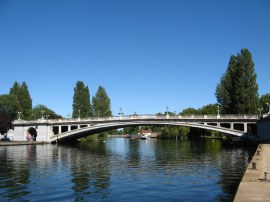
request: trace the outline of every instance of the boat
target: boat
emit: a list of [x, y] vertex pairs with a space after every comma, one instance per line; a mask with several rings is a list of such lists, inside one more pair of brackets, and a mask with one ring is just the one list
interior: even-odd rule
[[142, 134], [140, 139], [146, 140], [147, 138], [148, 140], [148, 136], [144, 134]]

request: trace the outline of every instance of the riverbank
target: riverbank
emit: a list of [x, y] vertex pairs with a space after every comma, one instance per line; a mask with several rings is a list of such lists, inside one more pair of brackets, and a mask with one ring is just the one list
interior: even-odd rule
[[32, 142], [26, 141], [0, 141], [0, 146], [9, 146], [24, 145], [31, 145], [44, 144], [48, 144], [48, 142], [40, 141], [30, 141]]
[[261, 201], [270, 201], [270, 172], [270, 144], [262, 144], [258, 146], [258, 147], [248, 167], [247, 168], [245, 173], [239, 186], [233, 202]]

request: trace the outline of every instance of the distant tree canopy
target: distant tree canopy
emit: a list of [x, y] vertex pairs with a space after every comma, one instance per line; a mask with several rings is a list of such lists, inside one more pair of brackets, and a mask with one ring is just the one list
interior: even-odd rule
[[78, 118], [79, 116], [82, 118], [87, 117], [91, 117], [92, 115], [92, 107], [90, 101], [90, 95], [88, 86], [85, 86], [83, 82], [81, 81], [77, 81], [76, 86], [74, 89], [73, 104], [73, 110], [72, 117], [74, 118]]
[[181, 111], [183, 112], [179, 113], [182, 115], [189, 115], [187, 114], [194, 115], [216, 115], [218, 112], [218, 104], [209, 104], [205, 106], [202, 106], [204, 107], [198, 109], [192, 108], [187, 108]]
[[92, 99], [93, 108], [94, 116], [99, 117], [107, 117], [112, 115], [110, 99], [107, 94], [104, 87], [100, 86], [99, 87], [95, 95]]
[[31, 118], [34, 119], [41, 119], [42, 117], [42, 112], [43, 114], [43, 118], [52, 119], [59, 119], [63, 117], [57, 114], [52, 110], [48, 108], [44, 105], [37, 105], [37, 106], [33, 108]]
[[219, 83], [216, 88], [216, 97], [218, 102], [221, 107], [223, 113], [230, 114], [253, 114], [258, 112], [259, 103], [258, 88], [256, 81], [257, 76], [254, 69], [254, 65], [251, 53], [246, 49], [242, 49], [240, 53], [237, 54], [237, 56], [232, 55], [230, 59], [226, 73], [222, 75]]
[[18, 111], [22, 112], [22, 118], [25, 119], [29, 119], [31, 118], [32, 108], [32, 100], [29, 93], [28, 88], [25, 82], [22, 82], [21, 86], [18, 82], [14, 82], [14, 84], [12, 88], [10, 90], [10, 95], [15, 95], [17, 98], [19, 105]]

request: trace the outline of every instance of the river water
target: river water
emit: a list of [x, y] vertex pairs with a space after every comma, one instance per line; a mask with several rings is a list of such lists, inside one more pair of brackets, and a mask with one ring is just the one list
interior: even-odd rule
[[115, 138], [110, 138], [105, 141], [101, 141], [75, 145], [32, 145], [0, 147], [0, 201], [126, 201], [130, 202], [135, 201], [209, 201], [232, 201], [245, 170], [256, 148], [232, 147], [223, 147], [220, 141], [212, 140], [199, 140], [195, 141], [187, 140], [181, 141], [152, 139], [148, 140]]

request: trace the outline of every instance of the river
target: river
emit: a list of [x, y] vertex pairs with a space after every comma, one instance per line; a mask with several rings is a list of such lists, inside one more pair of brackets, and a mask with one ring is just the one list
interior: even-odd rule
[[152, 139], [148, 140], [116, 138], [110, 138], [103, 141], [72, 145], [29, 145], [0, 147], [0, 201], [126, 201], [130, 202], [134, 201], [153, 201], [157, 202], [162, 201], [232, 201], [245, 170], [256, 148], [252, 147], [247, 148], [241, 147], [224, 147], [218, 140], [185, 140], [181, 141]]

